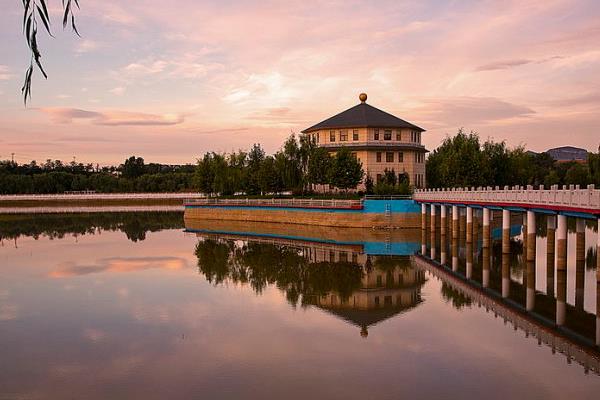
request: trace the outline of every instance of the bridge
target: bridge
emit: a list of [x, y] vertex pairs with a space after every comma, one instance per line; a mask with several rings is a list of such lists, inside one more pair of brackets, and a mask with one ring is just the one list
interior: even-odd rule
[[[413, 199], [421, 205], [422, 255], [426, 252], [427, 229], [432, 244], [436, 243], [436, 227], [444, 238], [450, 229], [452, 241], [460, 238], [470, 247], [479, 240], [473, 237], [478, 234], [478, 221], [482, 220], [482, 246], [484, 252], [489, 251], [492, 244], [491, 235], [491, 224], [495, 212], [501, 212], [502, 234], [502, 254], [510, 254], [510, 234], [511, 218], [522, 216], [524, 255], [529, 269], [534, 270], [536, 257], [536, 213], [546, 214], [547, 254], [553, 263], [546, 268], [554, 268], [554, 260], [556, 260], [557, 291], [556, 296], [556, 325], [561, 326], [565, 324], [567, 281], [567, 218], [575, 218], [575, 244], [578, 264], [585, 259], [585, 234], [586, 220], [596, 220], [600, 228], [600, 191], [591, 185], [583, 189], [578, 186], [564, 186], [560, 188], [555, 185], [548, 190], [541, 186], [536, 190], [531, 186], [523, 187], [519, 186], [499, 188], [489, 187], [415, 190]], [[600, 256], [597, 256], [597, 268], [596, 345], [600, 347]], [[535, 291], [528, 291], [528, 310], [533, 308], [535, 299]], [[436, 246], [432, 245], [430, 250], [432, 259], [436, 259]], [[600, 231], [596, 246], [600, 255]], [[441, 217], [437, 218], [438, 207]], [[451, 214], [451, 223], [447, 215]]]

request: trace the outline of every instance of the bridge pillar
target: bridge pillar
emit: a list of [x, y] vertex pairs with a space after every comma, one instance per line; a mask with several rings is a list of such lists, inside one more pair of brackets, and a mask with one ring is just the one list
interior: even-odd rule
[[547, 264], [546, 262], [547, 285], [546, 291], [548, 295], [554, 297], [554, 281], [555, 259], [555, 242], [556, 220], [556, 216], [552, 215], [547, 215], [547, 226], [546, 249], [546, 256]]
[[483, 248], [489, 248], [491, 244], [490, 242], [491, 240], [490, 233], [491, 235], [490, 224], [490, 209], [484, 207], [483, 210]]
[[490, 248], [488, 247], [484, 247], [482, 251], [483, 253], [482, 258], [483, 256], [482, 269], [482, 286], [485, 288], [489, 287], [490, 265]]
[[535, 262], [536, 246], [536, 222], [535, 213], [532, 211], [527, 211], [527, 256], [526, 260], [530, 262]]
[[468, 206], [466, 208], [466, 242], [468, 243], [472, 243], [473, 239], [473, 208]]
[[527, 261], [526, 282], [526, 311], [533, 311], [535, 304], [535, 284], [536, 276], [535, 261]]
[[463, 238], [464, 241], [464, 234], [466, 230], [466, 213], [465, 213], [461, 210], [463, 209], [459, 207], [459, 227], [460, 237]]
[[510, 253], [510, 211], [506, 209], [502, 209], [502, 253]]
[[466, 247], [466, 277], [467, 279], [471, 279], [472, 277], [473, 263], [473, 243], [471, 242], [467, 242]]
[[436, 206], [433, 202], [430, 207], [430, 234], [431, 240], [430, 238], [431, 243], [430, 248], [430, 257], [435, 260], [436, 254]]
[[421, 205], [421, 227], [424, 231], [426, 229], [427, 213], [427, 204], [423, 203]]
[[459, 217], [458, 206], [454, 205], [452, 207], [452, 237], [453, 239], [458, 238], [459, 224]]
[[501, 261], [502, 265], [501, 266], [502, 286], [501, 290], [503, 298], [508, 298], [510, 293], [510, 253], [503, 253]]
[[557, 282], [556, 321], [557, 326], [563, 325], [565, 321], [566, 307], [567, 272], [567, 217], [563, 215], [558, 215], [557, 218], [556, 245], [556, 262], [557, 266], [556, 277]]
[[446, 236], [447, 232], [447, 206], [443, 205], [440, 205], [440, 234], [442, 237]]
[[582, 310], [584, 301], [585, 271], [585, 220], [577, 217], [576, 224], [576, 264], [575, 295], [575, 307]]
[[527, 248], [528, 234], [527, 225], [528, 219], [527, 212], [525, 212], [522, 216], [522, 233], [523, 253], [523, 257], [526, 261], [527, 259]]

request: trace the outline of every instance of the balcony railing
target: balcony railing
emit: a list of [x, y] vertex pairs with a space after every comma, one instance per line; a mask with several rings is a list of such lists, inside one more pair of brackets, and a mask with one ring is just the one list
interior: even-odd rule
[[379, 140], [370, 140], [366, 141], [343, 141], [320, 143], [319, 146], [327, 148], [348, 147], [352, 148], [365, 147], [375, 147], [386, 148], [399, 147], [416, 149], [420, 150], [424, 150], [425, 146], [421, 144], [417, 143], [409, 142], [387, 141]]
[[278, 199], [274, 198], [270, 199], [231, 199], [209, 198], [196, 198], [185, 200], [185, 206], [221, 206], [225, 207], [230, 206], [257, 207], [274, 207], [297, 208], [316, 208], [339, 209], [363, 209], [363, 204], [362, 200], [349, 200], [327, 199]]

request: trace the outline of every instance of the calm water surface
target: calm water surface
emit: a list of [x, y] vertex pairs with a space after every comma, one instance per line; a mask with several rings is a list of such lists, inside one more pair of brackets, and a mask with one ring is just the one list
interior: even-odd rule
[[[502, 301], [502, 260], [495, 249], [490, 256], [490, 284], [479, 299], [472, 298], [434, 269], [451, 273], [450, 265], [426, 269], [410, 255], [421, 248], [421, 232], [408, 231], [385, 233], [319, 229], [213, 224], [185, 228], [181, 212], [26, 216], [0, 216], [0, 399], [329, 398], [578, 398], [598, 398], [600, 379], [597, 371], [538, 338], [534, 333], [540, 331], [556, 342], [565, 341], [594, 360], [599, 354], [595, 345], [596, 303], [596, 232], [589, 226], [586, 232], [586, 259], [583, 265], [583, 293], [580, 266], [575, 259], [574, 234], [570, 234], [567, 286], [567, 327], [558, 329], [553, 325], [556, 281], [546, 269], [544, 236], [539, 236], [535, 278], [536, 298], [534, 313], [524, 312], [527, 269], [521, 259], [520, 235], [513, 238], [514, 253], [510, 259], [510, 298]], [[459, 244], [459, 263], [454, 278], [476, 289], [482, 278], [482, 251]], [[515, 326], [500, 313], [511, 312], [530, 321], [527, 330]], [[474, 251], [470, 282], [465, 277], [468, 251]], [[481, 305], [482, 299], [499, 303], [496, 311]], [[451, 248], [437, 238], [437, 262], [441, 248]]]

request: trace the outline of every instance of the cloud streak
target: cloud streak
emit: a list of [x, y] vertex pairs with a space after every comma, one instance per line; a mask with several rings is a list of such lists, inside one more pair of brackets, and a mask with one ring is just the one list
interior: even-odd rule
[[88, 121], [95, 125], [110, 126], [164, 126], [177, 125], [183, 123], [185, 119], [184, 114], [165, 114], [161, 115], [123, 111], [113, 111], [99, 112], [73, 108], [56, 108], [41, 108], [40, 111], [50, 116], [51, 120], [56, 123], [69, 124], [75, 121]]

